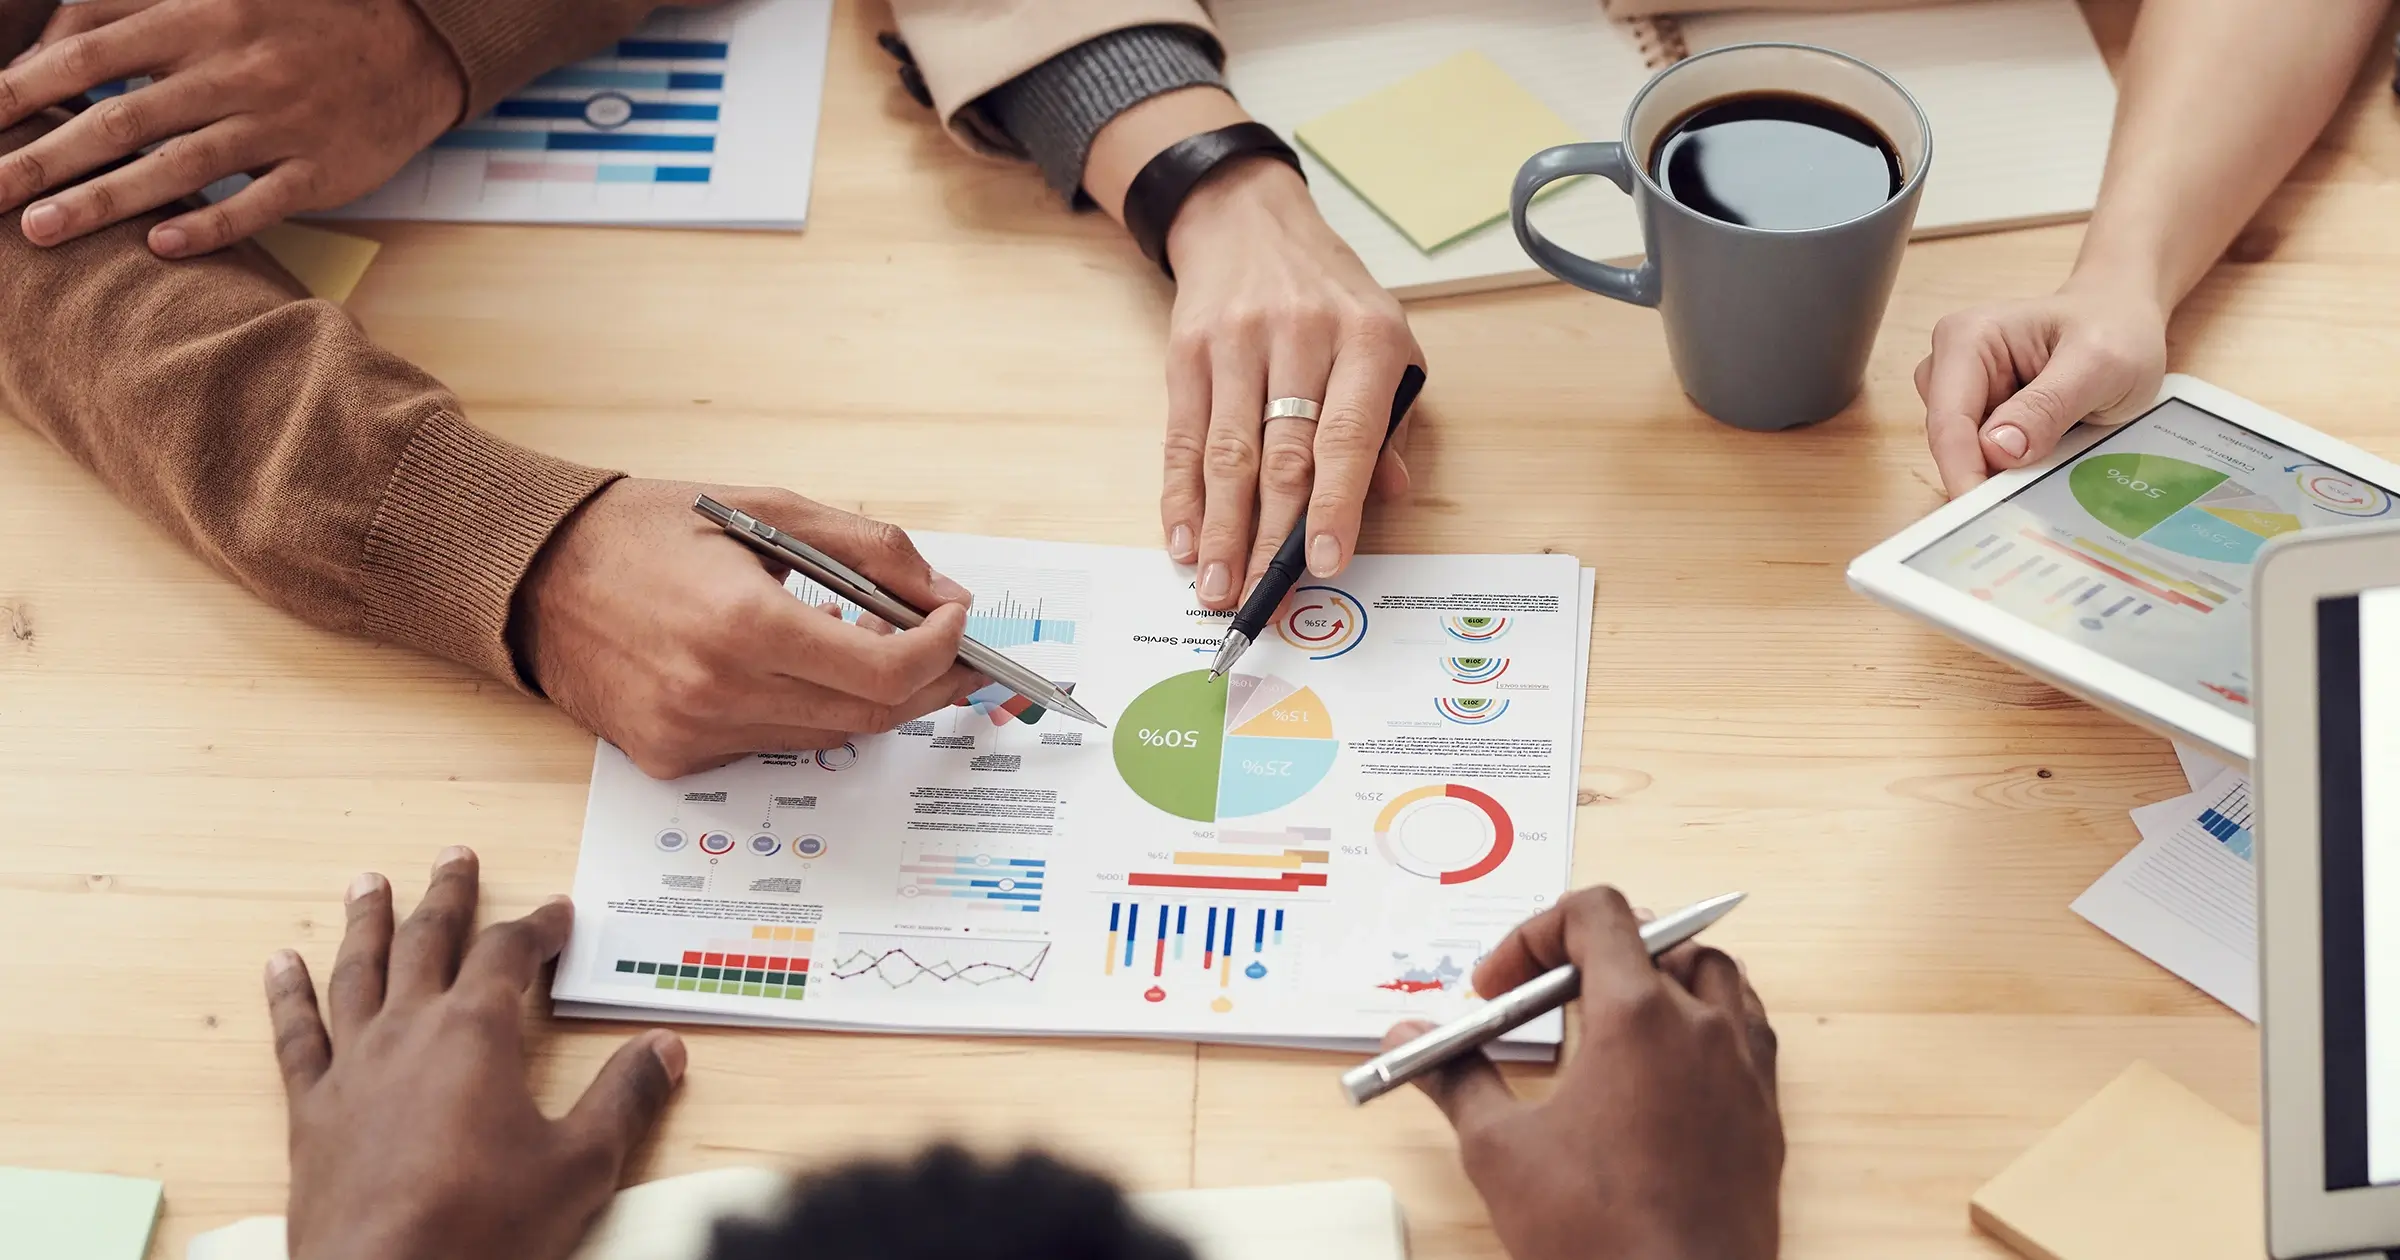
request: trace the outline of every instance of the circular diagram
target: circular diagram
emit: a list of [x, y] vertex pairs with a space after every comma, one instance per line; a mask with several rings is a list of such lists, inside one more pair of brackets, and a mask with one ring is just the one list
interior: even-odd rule
[[603, 92], [586, 99], [582, 111], [583, 121], [596, 128], [611, 129], [621, 127], [632, 120], [636, 112], [634, 102], [627, 96], [614, 92]]
[[662, 831], [656, 836], [656, 845], [660, 850], [671, 853], [681, 851], [689, 845], [689, 839], [686, 833], [679, 829], [670, 828]]
[[1390, 800], [1375, 820], [1375, 838], [1382, 855], [1403, 871], [1446, 884], [1467, 883], [1489, 874], [1503, 863], [1513, 847], [1514, 825], [1505, 810], [1489, 794], [1459, 784], [1436, 784], [1414, 788]]
[[1205, 671], [1193, 671], [1164, 679], [1137, 696], [1117, 723], [1113, 743], [1115, 766], [1126, 785], [1145, 801], [1174, 816], [1201, 822], [1266, 813], [1298, 800], [1321, 783], [1333, 765], [1339, 748], [1328, 709], [1314, 691], [1273, 676], [1235, 675], [1211, 683]]
[[805, 859], [812, 859], [824, 856], [828, 848], [827, 840], [817, 835], [804, 835], [794, 839], [791, 843], [791, 849], [795, 856]]
[[1460, 684], [1477, 685], [1491, 682], [1505, 672], [1510, 662], [1506, 657], [1446, 657], [1442, 663], [1443, 669], [1451, 680]]
[[837, 748], [818, 751], [813, 758], [818, 767], [830, 772], [840, 772], [857, 765], [860, 755], [855, 743], [845, 742]]
[[1492, 615], [1447, 616], [1443, 620], [1444, 630], [1451, 638], [1472, 643], [1484, 642], [1503, 637], [1512, 623], [1507, 617]]
[[1289, 644], [1309, 654], [1311, 660], [1328, 660], [1352, 650], [1363, 640], [1368, 620], [1364, 607], [1354, 596], [1331, 586], [1307, 585], [1294, 588], [1288, 599], [1291, 609], [1274, 623], [1278, 634]]
[[1482, 697], [1442, 697], [1437, 699], [1437, 709], [1447, 721], [1461, 725], [1478, 725], [1490, 723], [1506, 712], [1510, 702], [1505, 698]]
[[721, 856], [730, 852], [735, 846], [735, 840], [731, 834], [720, 831], [709, 831], [699, 837], [698, 844], [701, 851], [713, 856]]
[[2390, 510], [2392, 499], [2381, 487], [2323, 465], [2308, 465], [2297, 469], [2297, 480], [2302, 492], [2317, 506], [2340, 515], [2361, 519], [2381, 516]]
[[768, 833], [760, 833], [752, 836], [748, 843], [749, 850], [759, 857], [771, 857], [780, 851], [781, 843], [778, 837]]

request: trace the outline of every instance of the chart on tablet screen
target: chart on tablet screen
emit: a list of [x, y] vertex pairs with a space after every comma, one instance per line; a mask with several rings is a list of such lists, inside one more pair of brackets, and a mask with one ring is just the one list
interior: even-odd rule
[[2318, 461], [2180, 400], [2171, 400], [1907, 561], [1909, 565], [1998, 608], [2151, 674], [2230, 712], [2247, 713], [2251, 704], [2248, 642], [2251, 571], [2260, 549], [2277, 536], [2391, 516], [2394, 502], [2386, 488]]

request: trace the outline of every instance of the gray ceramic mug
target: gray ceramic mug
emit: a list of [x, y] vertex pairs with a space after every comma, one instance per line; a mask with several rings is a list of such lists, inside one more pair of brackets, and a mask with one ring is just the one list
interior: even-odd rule
[[[1653, 76], [1628, 105], [1621, 142], [1566, 144], [1527, 159], [1515, 180], [1510, 208], [1517, 238], [1531, 258], [1552, 275], [1586, 290], [1661, 311], [1671, 359], [1685, 392], [1709, 415], [1740, 428], [1772, 432], [1831, 418], [1856, 397], [1911, 228], [1931, 156], [1931, 131], [1916, 101], [1890, 76], [1848, 55], [1806, 45], [1765, 43], [1728, 46], [1681, 61]], [[1766, 230], [1727, 223], [1681, 205], [1649, 174], [1647, 159], [1667, 128], [1705, 102], [1759, 90], [1795, 93], [1833, 102], [1873, 124], [1896, 147], [1905, 179], [1899, 192], [1877, 209], [1846, 222], [1802, 230]], [[1545, 238], [1527, 219], [1527, 206], [1543, 187], [1563, 177], [1603, 175], [1631, 195], [1643, 226], [1646, 256], [1636, 268], [1615, 267], [1566, 251]]]

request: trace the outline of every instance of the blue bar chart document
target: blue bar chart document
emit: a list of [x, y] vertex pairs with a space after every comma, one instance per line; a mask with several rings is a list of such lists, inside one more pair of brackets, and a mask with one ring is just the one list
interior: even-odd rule
[[800, 228], [806, 220], [830, 29], [831, 0], [733, 0], [713, 9], [663, 10], [634, 34], [594, 57], [550, 72], [443, 137], [374, 194], [328, 215], [335, 218]]
[[[1591, 614], [1591, 574], [1566, 555], [1364, 556], [1337, 579], [1304, 583], [1232, 675], [1211, 680], [1206, 669], [1229, 617], [1196, 607], [1191, 575], [1157, 550], [924, 533], [913, 539], [931, 563], [975, 593], [969, 628], [1010, 657], [1059, 683], [1109, 723], [1083, 726], [997, 687], [825, 751], [768, 751], [669, 783], [648, 779], [611, 745], [598, 745], [574, 887], [578, 918], [553, 988], [561, 1015], [915, 1032], [1138, 1036], [1366, 1049], [1401, 1019], [1446, 1020], [1472, 1004], [1471, 970], [1514, 926], [1554, 903], [1569, 885]], [[1500, 1054], [1549, 1058], [1564, 1029], [1554, 1014], [1514, 1032]], [[821, 586], [790, 580], [796, 598], [854, 613]]]

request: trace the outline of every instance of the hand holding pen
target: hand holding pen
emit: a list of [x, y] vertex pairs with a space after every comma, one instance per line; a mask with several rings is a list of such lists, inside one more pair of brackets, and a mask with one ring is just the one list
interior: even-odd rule
[[[545, 545], [519, 588], [507, 631], [520, 671], [562, 710], [624, 752], [645, 773], [665, 779], [754, 753], [826, 748], [942, 708], [983, 683], [956, 659], [966, 626], [967, 592], [932, 570], [901, 530], [770, 488], [715, 486], [627, 478], [613, 483], [576, 512]], [[703, 492], [801, 533], [892, 590], [935, 610], [922, 628], [887, 634], [852, 624], [793, 598], [774, 570], [691, 513], [695, 496]]]
[[[1575, 1034], [1548, 1097], [1518, 1098], [1490, 1059], [1476, 1051], [1416, 1081], [1458, 1131], [1466, 1172], [1486, 1202], [1505, 1252], [1519, 1260], [1580, 1260], [1685, 1255], [1725, 1260], [1771, 1260], [1778, 1240], [1778, 1189], [1785, 1148], [1776, 1102], [1777, 1043], [1761, 1002], [1732, 958], [1715, 949], [1687, 942], [1652, 960], [1637, 917], [1615, 889], [1580, 890], [1514, 930], [1475, 970], [1475, 988], [1484, 994], [1508, 993], [1570, 962], [1581, 970], [1581, 993], [1568, 1012]], [[1418, 1023], [1395, 1028], [1385, 1044], [1396, 1047], [1427, 1029]]]

